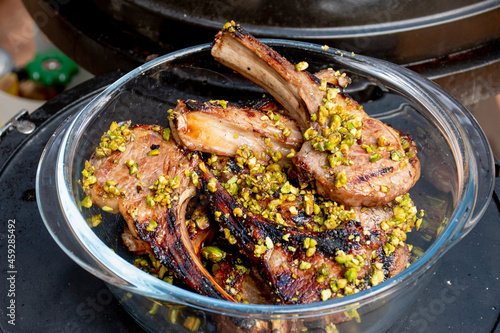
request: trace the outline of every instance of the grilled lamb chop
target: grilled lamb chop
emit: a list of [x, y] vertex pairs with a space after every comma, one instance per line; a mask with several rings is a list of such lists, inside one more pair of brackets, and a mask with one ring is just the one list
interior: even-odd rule
[[[94, 169], [94, 175], [97, 181], [89, 188], [84, 188], [86, 195], [90, 195], [91, 201], [99, 207], [104, 207], [109, 212], [115, 214], [119, 213], [119, 202], [125, 197], [130, 201], [140, 200], [145, 196], [145, 192], [139, 190], [153, 183], [162, 174], [164, 162], [162, 158], [167, 150], [159, 133], [152, 130], [152, 126], [147, 125], [139, 126], [130, 129], [128, 123], [112, 125], [107, 134], [103, 136], [102, 141], [114, 147], [121, 141], [123, 153], [119, 149], [112, 150], [106, 147], [98, 147], [89, 162]], [[148, 152], [152, 150], [152, 145], [158, 145], [159, 156], [148, 156]], [[132, 170], [137, 162], [140, 169]], [[139, 180], [137, 174], [143, 175]], [[109, 136], [115, 138], [110, 141]]]
[[[240, 246], [241, 250], [258, 268], [260, 273], [270, 284], [276, 296], [276, 304], [293, 304], [314, 302], [327, 299], [334, 296], [347, 294], [369, 286], [361, 281], [371, 272], [370, 261], [373, 251], [381, 247], [385, 240], [385, 235], [375, 230], [364, 229], [359, 222], [352, 220], [344, 224], [342, 228], [316, 232], [277, 224], [247, 210], [223, 188], [209, 169], [204, 166], [199, 173], [204, 189], [214, 209], [216, 218], [223, 228], [229, 242]], [[332, 283], [337, 284], [336, 294], [332, 294]]]
[[171, 114], [170, 126], [174, 138], [179, 145], [193, 151], [199, 151], [213, 153], [219, 155], [233, 157], [238, 148], [245, 145], [256, 152], [258, 156], [264, 160], [269, 160], [268, 150], [275, 154], [278, 150], [284, 157], [288, 155], [292, 149], [299, 150], [303, 142], [302, 135], [294, 121], [276, 112], [271, 111], [269, 115], [260, 110], [248, 107], [239, 107], [222, 101], [200, 102], [189, 100], [187, 101], [179, 101], [177, 106]]
[[350, 206], [374, 206], [386, 203], [408, 191], [420, 176], [420, 167], [416, 154], [415, 146], [403, 139], [397, 131], [377, 120], [369, 117], [357, 103], [344, 94], [339, 87], [320, 80], [290, 63], [276, 52], [250, 35], [239, 26], [228, 23], [217, 35], [212, 48], [212, 54], [216, 60], [248, 78], [268, 91], [278, 102], [282, 104], [297, 122], [306, 140], [294, 161], [300, 171], [303, 180], [313, 181], [321, 195]]
[[[185, 214], [186, 206], [195, 193], [195, 188], [189, 175], [198, 167], [198, 158], [195, 153], [189, 158], [187, 153], [179, 148], [174, 142], [163, 138], [163, 129], [159, 126], [139, 126], [129, 129], [128, 125], [112, 126], [111, 130], [103, 136], [102, 143], [90, 160], [86, 168], [87, 173], [83, 181], [85, 193], [90, 196], [94, 204], [115, 214], [120, 212], [126, 220], [131, 235], [125, 235], [128, 242], [133, 241], [134, 237], [146, 243], [160, 262], [179, 277], [184, 283], [203, 295], [221, 299], [233, 300], [214, 280], [201, 263], [191, 242], [186, 226]], [[94, 178], [89, 174], [92, 169]], [[114, 150], [118, 145], [122, 148]]]
[[242, 262], [238, 262], [237, 258], [231, 258], [228, 260], [227, 258], [220, 263], [214, 273], [214, 280], [230, 294], [240, 302], [247, 302], [251, 304], [272, 304], [272, 294], [269, 285], [266, 284], [255, 268], [247, 268]]

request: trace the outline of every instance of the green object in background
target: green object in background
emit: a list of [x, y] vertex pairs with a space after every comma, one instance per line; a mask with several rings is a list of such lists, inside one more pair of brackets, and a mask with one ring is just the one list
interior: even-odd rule
[[39, 82], [48, 87], [57, 86], [65, 86], [70, 82], [74, 75], [78, 73], [79, 69], [77, 65], [70, 59], [60, 51], [56, 49], [38, 53], [37, 53], [32, 61], [27, 64], [25, 68], [31, 80]]

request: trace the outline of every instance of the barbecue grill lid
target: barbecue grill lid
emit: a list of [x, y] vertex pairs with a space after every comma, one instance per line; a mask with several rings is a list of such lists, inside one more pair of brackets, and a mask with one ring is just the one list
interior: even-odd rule
[[145, 61], [148, 55], [156, 53], [161, 54], [212, 40], [216, 32], [229, 20], [234, 20], [251, 33], [259, 37], [286, 38], [313, 42], [389, 60], [401, 64], [405, 64], [426, 61], [475, 48], [500, 38], [500, 0], [462, 0], [446, 1], [424, 0], [351, 0], [340, 1], [322, 0], [213, 0], [209, 1], [191, 0], [176, 1], [148, 0], [83, 0], [79, 1], [23, 0], [28, 10], [40, 27], [59, 48], [84, 67], [97, 74], [116, 68], [128, 70]]
[[[499, 1], [458, 0], [452, 1], [417, 0], [347, 0], [343, 1], [317, 0], [306, 1], [302, 0], [225, 0], [209, 1], [191, 0], [175, 1], [145, 0], [93, 0], [96, 5], [118, 20], [136, 24], [135, 28], [146, 32], [148, 27], [163, 21], [168, 20], [195, 25], [216, 31], [226, 22], [231, 19], [245, 26], [247, 30], [260, 36], [290, 38], [326, 38], [331, 39], [358, 36], [371, 36], [387, 33], [393, 34], [405, 30], [414, 30], [429, 26], [444, 24], [450, 21], [462, 20], [469, 16], [492, 10], [500, 5]], [[154, 31], [148, 32], [153, 39]]]

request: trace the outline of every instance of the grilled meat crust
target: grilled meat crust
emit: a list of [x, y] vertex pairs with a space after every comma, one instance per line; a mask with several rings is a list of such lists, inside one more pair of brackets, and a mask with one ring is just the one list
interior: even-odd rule
[[[104, 158], [99, 158], [95, 152], [91, 157], [89, 162], [95, 169], [94, 174], [98, 181], [91, 187], [85, 190], [85, 194], [90, 196], [93, 203], [100, 207], [106, 206], [112, 209], [110, 213], [116, 214], [119, 213], [119, 203], [126, 195], [127, 201], [139, 201], [145, 198], [145, 193], [137, 190], [143, 187], [140, 183], [152, 184], [163, 172], [164, 157], [167, 152], [168, 148], [165, 144], [161, 134], [157, 131], [151, 129], [155, 126], [149, 125], [138, 125], [132, 128], [134, 140], [127, 143], [127, 148], [123, 153], [117, 150], [113, 152], [108, 156]], [[139, 165], [143, 179], [138, 179], [135, 174], [131, 176], [129, 167], [126, 162], [132, 160]], [[106, 190], [107, 182], [112, 181], [117, 183], [115, 188], [122, 190], [121, 195], [115, 195]], [[158, 146], [159, 156], [148, 156], [147, 154], [151, 149], [152, 145]]]
[[[125, 152], [114, 151], [109, 157], [98, 158], [94, 155], [89, 162], [94, 168], [97, 181], [88, 191], [95, 205], [113, 207], [111, 213], [122, 213], [131, 234], [125, 236], [128, 241], [137, 239], [146, 243], [159, 261], [178, 276], [187, 285], [204, 295], [220, 299], [234, 300], [215, 281], [202, 264], [191, 241], [186, 227], [185, 212], [187, 203], [195, 193], [195, 188], [188, 175], [198, 167], [198, 157], [194, 153], [190, 159], [187, 153], [179, 148], [173, 140], [167, 141], [162, 138], [163, 129], [158, 126], [137, 126], [131, 129], [135, 140], [128, 143]], [[112, 196], [103, 188], [106, 182], [111, 179], [116, 183], [116, 187], [124, 190], [120, 195]], [[138, 178], [136, 174], [131, 175], [126, 162], [132, 158], [138, 165], [138, 170], [144, 176]], [[162, 193], [150, 188], [161, 178], [165, 180]], [[151, 203], [158, 194], [165, 194], [162, 202]], [[153, 148], [160, 152], [156, 155], [147, 155]]]
[[[306, 140], [293, 162], [304, 174], [301, 179], [313, 179], [322, 195], [350, 206], [374, 206], [386, 203], [406, 192], [415, 184], [420, 174], [420, 165], [416, 156], [416, 150], [414, 145], [410, 148], [412, 159], [403, 161], [393, 160], [390, 151], [404, 152], [399, 134], [391, 128], [379, 121], [369, 117], [356, 102], [351, 99], [339, 89], [338, 93], [332, 94], [328, 100], [340, 110], [351, 118], [361, 122], [360, 130], [363, 135], [354, 141], [349, 150], [342, 151], [343, 163], [329, 167], [327, 152], [313, 148], [310, 140]], [[232, 25], [217, 34], [212, 49], [212, 54], [217, 61], [248, 78], [265, 89], [283, 105], [305, 134], [310, 128], [317, 133], [322, 133], [324, 126], [317, 121], [311, 121], [312, 117], [317, 117], [327, 98], [327, 90], [316, 77], [305, 71], [299, 71], [290, 63], [271, 48], [263, 44], [237, 25]], [[374, 163], [370, 158], [373, 153], [368, 153], [366, 146], [377, 144], [381, 136], [385, 136], [385, 149]], [[345, 183], [340, 186], [336, 183], [337, 175], [345, 174]], [[329, 114], [324, 123], [329, 124], [333, 116]]]
[[225, 260], [218, 265], [217, 269], [214, 273], [214, 280], [234, 297], [238, 297], [239, 303], [244, 301], [253, 304], [272, 304], [272, 294], [269, 285], [267, 285], [258, 273], [256, 269], [246, 268], [241, 268], [242, 264], [238, 265], [234, 260]]
[[[401, 135], [393, 129], [385, 125], [377, 119], [368, 118], [363, 121], [363, 138], [352, 145], [345, 157], [351, 161], [353, 165], [340, 165], [328, 169], [328, 155], [323, 152], [313, 149], [309, 141], [305, 142], [300, 151], [294, 159], [294, 163], [298, 168], [302, 179], [312, 179], [316, 185], [317, 190], [320, 195], [349, 206], [375, 206], [384, 204], [405, 193], [413, 186], [420, 176], [420, 163], [416, 157], [409, 158], [407, 161], [394, 161], [391, 157], [393, 150], [404, 151], [401, 142]], [[386, 150], [377, 152], [381, 157], [376, 161], [372, 162], [363, 145], [373, 146], [377, 144], [377, 140], [382, 134], [394, 149], [390, 151]], [[337, 176], [340, 172], [344, 172], [346, 181], [342, 186], [335, 186]], [[409, 149], [416, 155], [416, 145], [412, 142]]]

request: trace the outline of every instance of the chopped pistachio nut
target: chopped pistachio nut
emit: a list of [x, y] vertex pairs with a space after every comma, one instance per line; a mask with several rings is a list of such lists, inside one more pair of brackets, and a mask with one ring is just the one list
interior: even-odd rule
[[259, 257], [267, 251], [267, 247], [265, 245], [261, 245], [257, 244], [254, 249], [254, 255], [255, 257]]
[[200, 253], [202, 254], [205, 259], [209, 260], [214, 263], [218, 263], [222, 261], [226, 256], [226, 252], [225, 252], [219, 248], [214, 246], [206, 246], [201, 249]]
[[107, 180], [105, 184], [103, 185], [103, 189], [107, 194], [108, 196], [112, 197], [119, 196], [119, 195], [124, 197], [126, 194], [123, 189], [120, 189], [116, 188], [117, 182], [111, 180]]
[[295, 65], [295, 69], [298, 71], [303, 71], [307, 69], [309, 65], [308, 63], [304, 61], [305, 62], [300, 62]]
[[192, 332], [197, 331], [200, 327], [202, 323], [200, 318], [194, 316], [190, 316], [184, 321], [183, 326], [185, 327]]
[[353, 267], [354, 268], [349, 268], [345, 274], [346, 279], [350, 282], [354, 281], [354, 278], [355, 280], [358, 274], [358, 271]]
[[84, 190], [89, 189], [91, 185], [96, 184], [97, 180], [96, 176], [94, 175], [95, 169], [88, 161], [85, 161], [85, 168], [82, 172], [82, 186]]
[[174, 110], [173, 109], [169, 109], [167, 112], [168, 116], [167, 115], [167, 119], [172, 120], [174, 120], [176, 115], [175, 114]]
[[266, 244], [267, 249], [271, 249], [274, 248], [274, 244], [270, 237], [266, 237], [265, 242], [265, 246]]
[[103, 206], [102, 209], [103, 210], [107, 212], [113, 211], [113, 208], [112, 208], [108, 206]]
[[336, 173], [335, 178], [335, 185], [338, 189], [339, 188], [345, 185], [347, 181], [347, 179], [345, 170], [343, 170], [341, 171]]
[[388, 140], [385, 136], [381, 135], [381, 137], [380, 135], [377, 141], [378, 146], [381, 147], [386, 147], [390, 146], [390, 142]]
[[180, 180], [178, 176], [176, 176], [172, 179], [169, 177], [162, 174], [149, 188], [155, 195], [148, 195], [146, 199], [148, 205], [152, 207], [157, 203], [163, 206], [171, 207], [171, 202], [179, 197], [171, 195], [175, 189], [179, 187], [180, 183]]
[[224, 31], [233, 32], [236, 30], [234, 28], [236, 25], [234, 21], [232, 21], [230, 22], [225, 23], [225, 25], [224, 25], [222, 30]]
[[169, 141], [171, 132], [170, 128], [165, 128], [163, 132], [163, 139], [167, 141]]
[[337, 282], [337, 287], [340, 289], [345, 289], [345, 286], [346, 288], [348, 282], [347, 279], [339, 279]]
[[331, 289], [325, 289], [321, 291], [321, 297], [322, 301], [325, 301], [331, 298], [332, 294], [332, 293]]
[[130, 159], [125, 162], [125, 163], [129, 168], [129, 174], [131, 175], [135, 174], [139, 171], [138, 166], [138, 164], [134, 162], [135, 161]]
[[217, 180], [215, 178], [211, 178], [208, 183], [207, 185], [207, 189], [211, 192], [216, 192], [217, 190]]
[[200, 230], [204, 230], [211, 226], [207, 215], [205, 214], [197, 214], [196, 216], [192, 216], [191, 219], [194, 219], [195, 224], [198, 229]]
[[311, 127], [304, 132], [303, 136], [306, 141], [308, 141], [314, 139], [318, 134], [318, 132], [316, 131]]
[[306, 251], [306, 257], [311, 257], [315, 254], [316, 250], [316, 248], [308, 248]]
[[214, 105], [218, 105], [222, 107], [224, 109], [226, 109], [228, 104], [229, 103], [225, 100], [211, 100], [210, 103]]
[[[240, 207], [236, 207], [233, 211], [233, 215], [237, 217], [239, 217], [243, 216], [243, 212], [241, 208]], [[212, 192], [214, 192], [213, 190]]]
[[167, 319], [171, 322], [175, 324], [178, 320], [180, 316], [181, 312], [181, 309], [179, 308], [169, 308], [167, 315]]
[[363, 144], [361, 146], [366, 152], [370, 154], [374, 152], [377, 149], [371, 145]]
[[296, 151], [292, 148], [287, 156], [287, 158], [291, 158], [290, 159], [294, 157], [296, 155]]
[[223, 230], [225, 238], [227, 239], [229, 243], [233, 245], [237, 243], [237, 241], [235, 237], [230, 233], [229, 229], [225, 228]]
[[325, 263], [322, 263], [322, 264], [316, 273], [316, 280], [318, 283], [322, 283], [323, 282], [329, 277], [330, 273], [329, 269], [328, 268]]
[[371, 276], [370, 277], [370, 282], [372, 286], [375, 286], [384, 281], [385, 277], [384, 273], [381, 269], [375, 268], [375, 269]]
[[384, 252], [387, 257], [393, 252], [395, 251], [395, 246], [389, 243], [386, 243], [382, 245]]
[[149, 195], [148, 195], [146, 199], [147, 203], [150, 207], [154, 207], [155, 206], [155, 202], [153, 196]]
[[312, 238], [306, 238], [305, 241], [304, 247], [307, 248], [314, 248], [317, 244], [317, 240]]
[[361, 320], [360, 316], [356, 308], [352, 308], [346, 311], [345, 312], [345, 313], [350, 320], [354, 319], [358, 324], [359, 322], [360, 324]]
[[312, 267], [312, 263], [304, 261], [301, 261], [300, 266], [299, 264], [299, 269], [304, 270], [310, 269]]
[[374, 163], [381, 159], [382, 158], [382, 154], [378, 153], [376, 153], [370, 156], [370, 162]]
[[296, 215], [298, 215], [299, 214], [298, 209], [294, 206], [290, 206], [289, 209], [290, 213], [295, 216]]
[[415, 224], [416, 230], [420, 230], [419, 229], [422, 223], [422, 218], [418, 218], [420, 219], [417, 219]]
[[328, 90], [327, 89], [327, 83], [329, 83], [325, 80], [321, 80], [321, 84], [320, 85], [319, 90], [324, 91]]
[[93, 215], [91, 219], [92, 226], [95, 227], [101, 223], [102, 222], [102, 218], [101, 214], [97, 214], [99, 215]]
[[402, 160], [404, 156], [403, 153], [397, 150], [396, 150], [391, 153], [391, 158], [392, 160], [398, 162], [396, 161], [400, 161]]
[[325, 328], [325, 333], [339, 333], [339, 331], [336, 326], [335, 324], [331, 323], [329, 323]]
[[208, 171], [206, 166], [204, 162], [200, 162], [199, 164], [199, 168], [202, 172], [206, 174]]
[[154, 150], [150, 150], [147, 154], [149, 156], [155, 156], [160, 154], [160, 151], [157, 149], [152, 149]]
[[129, 128], [130, 124], [126, 123], [119, 126], [115, 121], [110, 125], [110, 129], [102, 135], [100, 144], [95, 151], [98, 158], [110, 156], [113, 151], [117, 151], [124, 152], [128, 143], [129, 142], [135, 140], [131, 130]]
[[147, 227], [146, 226], [146, 231], [150, 231], [151, 232], [155, 230], [157, 226], [157, 222], [156, 221], [151, 219], [150, 221], [149, 219], [149, 223]]
[[193, 185], [197, 186], [199, 181], [199, 177], [197, 173], [193, 171], [190, 174], [191, 181], [193, 184]]
[[216, 163], [218, 158], [217, 155], [213, 154], [207, 159], [207, 164], [212, 166]]
[[315, 210], [314, 197], [312, 194], [313, 193], [306, 193], [304, 196], [304, 202], [303, 200], [305, 213], [308, 215], [312, 215], [315, 214]]
[[352, 261], [352, 260], [354, 256], [351, 254], [346, 254], [344, 251], [340, 250], [339, 250], [335, 258], [336, 262], [340, 264], [344, 264], [348, 262]]
[[151, 315], [152, 315], [156, 314], [159, 307], [159, 304], [157, 303], [153, 303], [153, 305], [149, 311], [147, 312]]
[[92, 201], [90, 197], [90, 195], [86, 196], [82, 201], [82, 206], [86, 208], [90, 208], [92, 205]]

